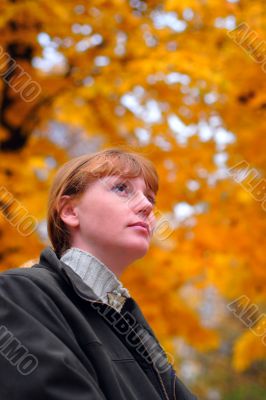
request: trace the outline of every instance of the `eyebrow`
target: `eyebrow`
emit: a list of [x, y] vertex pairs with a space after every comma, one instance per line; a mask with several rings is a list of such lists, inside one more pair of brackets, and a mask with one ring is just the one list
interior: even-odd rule
[[147, 198], [148, 196], [151, 197], [154, 205], [156, 204], [156, 196], [154, 192], [150, 189], [147, 190], [147, 187], [145, 191], [144, 192], [144, 193]]
[[[113, 183], [117, 183], [120, 181], [125, 182], [123, 183], [130, 182], [131, 179], [135, 179], [134, 178], [126, 177], [122, 175], [108, 175], [103, 177], [102, 178], [102, 179], [106, 179], [109, 184], [110, 181], [113, 185]], [[146, 184], [143, 192], [146, 197], [148, 196], [152, 198], [153, 202], [153, 204], [156, 204], [156, 195], [152, 190], [152, 189], [147, 188]]]

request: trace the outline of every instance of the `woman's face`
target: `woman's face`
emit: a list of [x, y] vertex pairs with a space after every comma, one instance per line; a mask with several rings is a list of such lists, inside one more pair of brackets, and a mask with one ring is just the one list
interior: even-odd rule
[[72, 246], [87, 250], [109, 266], [114, 262], [121, 269], [135, 260], [144, 256], [148, 249], [153, 231], [155, 227], [155, 219], [153, 211], [154, 206], [155, 196], [153, 192], [147, 189], [144, 179], [142, 177], [130, 178], [125, 178], [115, 175], [105, 177], [98, 180], [91, 184], [79, 200], [76, 201], [74, 208], [76, 219], [76, 226], [72, 227]]

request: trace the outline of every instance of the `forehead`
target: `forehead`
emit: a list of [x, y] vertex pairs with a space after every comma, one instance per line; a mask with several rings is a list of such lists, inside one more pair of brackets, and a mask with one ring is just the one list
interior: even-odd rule
[[146, 192], [152, 192], [152, 190], [148, 188], [145, 181], [143, 176], [131, 177], [120, 175], [108, 175], [110, 176], [105, 176], [100, 179], [99, 178], [99, 182], [103, 183], [106, 185], [112, 185], [122, 183], [128, 184], [138, 190], [142, 190]]
[[101, 155], [93, 158], [89, 165], [83, 169], [88, 173], [90, 182], [105, 177], [109, 178], [113, 176], [116, 176], [122, 179], [140, 178], [144, 179], [146, 185], [152, 192], [156, 194], [158, 190], [158, 175], [152, 163], [147, 160], [143, 158], [139, 158], [138, 156], [130, 156], [126, 154], [120, 154], [111, 155], [105, 156], [107, 155]]

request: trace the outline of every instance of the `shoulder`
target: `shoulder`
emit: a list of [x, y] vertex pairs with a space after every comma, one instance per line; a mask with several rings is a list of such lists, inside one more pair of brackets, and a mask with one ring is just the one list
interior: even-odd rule
[[14, 332], [25, 327], [30, 326], [35, 329], [43, 329], [42, 326], [46, 326], [50, 330], [55, 331], [59, 329], [68, 329], [65, 319], [63, 311], [69, 308], [71, 301], [67, 295], [66, 285], [64, 281], [60, 276], [41, 265], [37, 264], [30, 268], [16, 268], [0, 273], [0, 320], [5, 326], [12, 327]]
[[0, 282], [3, 281], [10, 281], [14, 280], [27, 281], [31, 281], [36, 284], [40, 283], [51, 282], [55, 281], [57, 277], [56, 274], [39, 264], [36, 264], [29, 268], [16, 268], [7, 270], [1, 273], [0, 274]]
[[10, 269], [0, 273], [0, 281], [29, 281], [36, 284], [50, 284], [60, 278], [59, 269], [60, 260], [59, 260], [54, 252], [50, 247], [47, 247], [41, 252], [39, 261], [30, 267], [23, 267]]
[[0, 273], [0, 297], [3, 298], [24, 299], [28, 297], [32, 297], [41, 292], [47, 296], [55, 294], [59, 294], [60, 290], [59, 289], [64, 287], [64, 282], [60, 276], [57, 273], [50, 270], [39, 264], [36, 264], [30, 268], [16, 268]]

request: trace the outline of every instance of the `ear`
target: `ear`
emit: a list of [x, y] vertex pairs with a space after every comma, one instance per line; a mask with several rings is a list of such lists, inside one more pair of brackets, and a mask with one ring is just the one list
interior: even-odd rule
[[79, 224], [79, 220], [77, 211], [76, 206], [76, 202], [71, 196], [65, 195], [60, 198], [59, 205], [59, 213], [60, 217], [65, 224], [70, 227], [77, 227]]

